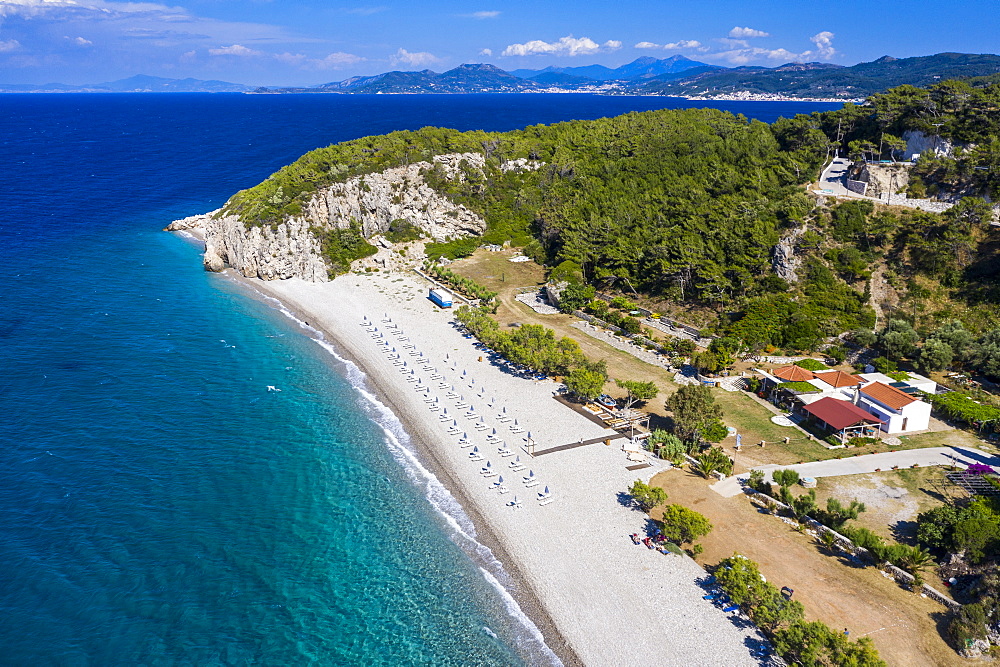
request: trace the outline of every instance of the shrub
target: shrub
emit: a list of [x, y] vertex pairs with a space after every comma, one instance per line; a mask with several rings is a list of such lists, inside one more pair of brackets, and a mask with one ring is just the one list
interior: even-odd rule
[[712, 525], [707, 518], [697, 512], [679, 505], [673, 504], [665, 507], [661, 521], [661, 532], [669, 540], [678, 544], [690, 543], [712, 531]]
[[633, 498], [637, 506], [647, 513], [652, 509], [665, 503], [668, 497], [666, 491], [660, 487], [651, 486], [640, 480], [636, 480], [630, 489], [629, 493]]
[[794, 362], [794, 365], [798, 366], [807, 370], [813, 371], [828, 370], [829, 368], [827, 365], [815, 359], [807, 358]]

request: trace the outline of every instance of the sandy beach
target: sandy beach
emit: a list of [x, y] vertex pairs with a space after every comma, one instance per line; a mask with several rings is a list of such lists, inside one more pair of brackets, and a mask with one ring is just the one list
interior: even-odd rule
[[[515, 580], [514, 597], [544, 634], [546, 642], [566, 664], [605, 665], [758, 665], [764, 662], [752, 652], [764, 642], [760, 633], [746, 620], [726, 614], [703, 598], [704, 571], [687, 557], [661, 554], [633, 544], [628, 535], [646, 532], [647, 516], [627, 506], [620, 496], [636, 478], [647, 480], [662, 469], [656, 466], [630, 472], [620, 439], [532, 457], [526, 451], [529, 432], [537, 451], [614, 434], [555, 400], [556, 382], [523, 377], [494, 362], [453, 324], [451, 312], [438, 309], [427, 299], [427, 285], [414, 276], [382, 273], [371, 276], [347, 275], [328, 283], [308, 283], [301, 280], [249, 281], [258, 291], [276, 298], [315, 328], [320, 329], [341, 354], [357, 363], [367, 375], [366, 380], [400, 418], [428, 468], [433, 469], [475, 522], [482, 542], [491, 546]], [[497, 475], [488, 477], [480, 473], [488, 462]], [[538, 481], [529, 486], [523, 480], [531, 472]], [[544, 504], [538, 500], [547, 487], [551, 494]], [[514, 470], [511, 463], [519, 458], [524, 470]], [[482, 460], [469, 456], [477, 448]]]

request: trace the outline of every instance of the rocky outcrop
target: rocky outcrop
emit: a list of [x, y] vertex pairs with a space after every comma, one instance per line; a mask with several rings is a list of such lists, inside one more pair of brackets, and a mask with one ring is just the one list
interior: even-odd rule
[[801, 264], [801, 257], [797, 256], [796, 248], [799, 237], [805, 230], [804, 226], [790, 231], [772, 248], [772, 266], [776, 274], [790, 284], [798, 281], [797, 271]]
[[916, 156], [926, 152], [936, 156], [947, 156], [952, 154], [953, 146], [951, 142], [936, 135], [927, 135], [920, 131], [908, 130], [903, 133], [902, 137], [907, 143], [904, 155], [904, 159], [911, 160]]
[[229, 266], [245, 276], [271, 280], [298, 277], [315, 282], [328, 281], [328, 268], [321, 256], [319, 242], [310, 231], [308, 220], [293, 218], [274, 227], [247, 227], [234, 215], [225, 216], [216, 211], [204, 215], [191, 217], [176, 221], [167, 227], [167, 231], [196, 230], [205, 240], [203, 263], [207, 270], [218, 272]]
[[865, 164], [862, 169], [859, 180], [867, 183], [866, 196], [879, 198], [889, 195], [896, 195], [905, 191], [909, 184], [909, 166], [901, 164], [887, 164], [881, 165]]
[[[192, 230], [205, 240], [204, 264], [207, 270], [218, 271], [230, 266], [248, 277], [256, 277], [268, 280], [298, 277], [312, 281], [328, 281], [328, 266], [322, 257], [320, 243], [312, 232], [312, 228], [345, 229], [356, 223], [366, 238], [378, 237], [387, 231], [394, 220], [403, 220], [417, 227], [430, 239], [438, 241], [481, 234], [486, 230], [486, 222], [470, 209], [456, 204], [426, 184], [423, 174], [433, 168], [449, 179], [463, 179], [467, 170], [482, 170], [485, 166], [485, 156], [475, 153], [436, 156], [431, 162], [421, 162], [355, 178], [320, 189], [308, 203], [302, 215], [288, 219], [274, 227], [246, 227], [236, 215], [223, 215], [220, 211], [176, 221], [165, 229], [172, 231]], [[542, 163], [520, 159], [506, 162], [501, 168], [507, 171], [537, 169]], [[422, 257], [422, 250], [415, 248], [399, 256], [406, 258]], [[380, 253], [385, 267], [390, 253]]]
[[[353, 220], [360, 224], [363, 235], [367, 238], [386, 232], [393, 220], [402, 219], [418, 227], [427, 235], [436, 240], [482, 234], [487, 227], [484, 220], [462, 205], [457, 205], [427, 185], [422, 176], [422, 172], [435, 166], [425, 161], [377, 173], [356, 177], [321, 190], [309, 203], [305, 215], [314, 225], [338, 228], [348, 228]], [[478, 154], [440, 155], [433, 159], [449, 178], [462, 179], [460, 165], [463, 159], [470, 168], [481, 169], [484, 165], [483, 156]]]

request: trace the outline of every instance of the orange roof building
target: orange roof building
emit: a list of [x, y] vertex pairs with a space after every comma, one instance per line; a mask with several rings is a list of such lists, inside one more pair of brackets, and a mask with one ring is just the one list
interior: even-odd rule
[[817, 376], [813, 372], [795, 365], [791, 365], [778, 368], [771, 371], [772, 375], [781, 379], [787, 382], [793, 382], [808, 381], [813, 379]]
[[918, 400], [918, 399], [895, 387], [890, 386], [880, 382], [874, 382], [865, 386], [860, 389], [861, 394], [874, 400], [894, 410], [900, 410], [906, 406]]
[[823, 381], [835, 388], [852, 387], [860, 385], [867, 381], [859, 376], [849, 374], [839, 370], [832, 370], [834, 371], [816, 373], [815, 378]]

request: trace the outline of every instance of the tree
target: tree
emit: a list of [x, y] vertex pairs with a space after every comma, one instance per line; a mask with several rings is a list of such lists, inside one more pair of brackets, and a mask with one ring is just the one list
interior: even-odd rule
[[709, 353], [715, 354], [717, 369], [724, 369], [732, 367], [736, 363], [741, 352], [745, 347], [741, 339], [731, 336], [713, 339], [708, 348]]
[[694, 467], [694, 470], [706, 478], [710, 477], [712, 473], [717, 471], [724, 475], [728, 475], [732, 473], [734, 462], [720, 448], [712, 447], [703, 453], [695, 457], [697, 462]]
[[916, 578], [920, 577], [921, 573], [933, 563], [933, 557], [929, 551], [918, 546], [914, 547], [908, 547], [907, 553], [897, 561], [898, 566], [905, 570]]
[[954, 358], [964, 362], [968, 359], [973, 347], [975, 340], [973, 334], [966, 329], [960, 320], [950, 320], [945, 322], [930, 335], [929, 339], [940, 341], [947, 344], [952, 350]]
[[911, 356], [914, 352], [916, 343], [920, 337], [909, 323], [904, 320], [892, 319], [887, 326], [879, 335], [879, 344], [889, 359], [897, 361], [902, 358]]
[[944, 369], [950, 365], [954, 356], [953, 350], [949, 344], [937, 338], [931, 338], [926, 340], [919, 354], [919, 362], [921, 369], [928, 372], [939, 371]]
[[984, 373], [993, 377], [1000, 377], [1000, 327], [989, 331], [978, 340], [973, 351], [973, 360], [975, 365]]
[[607, 379], [606, 373], [586, 367], [581, 366], [572, 370], [565, 378], [565, 383], [568, 389], [582, 399], [587, 400], [593, 400], [603, 393], [603, 387]]
[[779, 489], [779, 500], [789, 506], [794, 516], [800, 519], [805, 516], [810, 515], [815, 513], [817, 509], [815, 489], [810, 489], [807, 493], [797, 496], [791, 492], [790, 487], [784, 486]]
[[661, 523], [661, 531], [667, 539], [679, 545], [691, 543], [709, 533], [712, 529], [712, 525], [707, 518], [697, 512], [676, 504], [665, 506]]
[[800, 474], [797, 471], [789, 469], [781, 469], [773, 471], [772, 476], [773, 481], [781, 487], [789, 487], [799, 482], [800, 478]]
[[595, 288], [593, 287], [578, 283], [569, 283], [560, 294], [558, 300], [559, 308], [562, 312], [569, 313], [581, 309], [595, 297]]
[[661, 459], [672, 461], [676, 461], [680, 459], [687, 450], [683, 442], [675, 435], [661, 429], [654, 429], [647, 441], [649, 448], [657, 453]]
[[837, 498], [828, 498], [825, 511], [817, 512], [815, 518], [821, 523], [835, 530], [839, 531], [847, 521], [857, 519], [858, 515], [866, 510], [865, 504], [853, 499], [846, 508]]
[[640, 480], [636, 480], [630, 489], [630, 494], [633, 498], [635, 502], [643, 511], [648, 513], [652, 509], [663, 504], [667, 501], [668, 496], [665, 490], [660, 487], [651, 486]]
[[685, 385], [681, 387], [667, 399], [666, 406], [673, 412], [674, 432], [683, 439], [694, 442], [699, 442], [703, 436], [704, 431], [720, 420], [723, 415], [722, 408], [715, 404], [710, 388], [700, 385]]
[[644, 382], [640, 381], [622, 380], [616, 380], [617, 386], [628, 391], [628, 396], [626, 406], [628, 408], [632, 407], [635, 403], [648, 401], [656, 397], [659, 391], [657, 385], [651, 381]]

